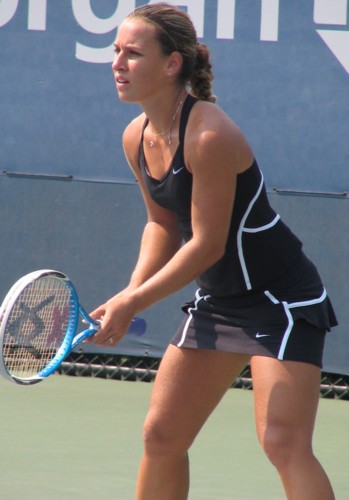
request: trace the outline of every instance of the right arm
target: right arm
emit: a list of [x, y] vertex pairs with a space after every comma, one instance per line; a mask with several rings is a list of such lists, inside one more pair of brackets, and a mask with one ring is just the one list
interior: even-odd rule
[[[110, 303], [116, 300], [119, 304], [128, 303], [128, 297], [152, 277], [158, 273], [173, 257], [181, 247], [182, 241], [175, 214], [161, 207], [152, 200], [144, 183], [138, 163], [138, 147], [141, 136], [142, 120], [142, 115], [129, 124], [123, 135], [123, 145], [126, 158], [137, 180], [141, 190], [147, 211], [147, 221], [143, 232], [138, 259], [127, 287], [92, 312], [91, 317], [95, 319], [103, 318], [113, 326], [113, 320], [110, 316]], [[129, 306], [122, 308], [124, 314], [118, 314], [117, 325], [118, 335], [114, 335], [115, 343], [119, 341], [127, 329], [132, 318], [129, 314]], [[90, 340], [97, 344], [104, 344], [105, 340], [101, 340], [107, 335], [102, 329]]]
[[179, 230], [176, 217], [174, 213], [161, 207], [152, 200], [144, 183], [138, 163], [138, 146], [140, 141], [141, 127], [144, 119], [144, 115], [141, 116], [132, 121], [123, 134], [123, 145], [126, 158], [139, 184], [145, 204], [147, 212], [147, 221], [142, 236], [138, 260], [131, 277], [127, 290], [135, 289], [159, 271], [173, 256], [181, 246], [182, 240]]

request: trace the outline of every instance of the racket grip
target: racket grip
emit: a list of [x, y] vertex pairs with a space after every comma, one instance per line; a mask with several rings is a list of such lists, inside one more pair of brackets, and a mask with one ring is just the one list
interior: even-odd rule
[[134, 317], [128, 329], [127, 334], [128, 334], [139, 336], [143, 336], [146, 331], [146, 322], [143, 318], [135, 317]]
[[[130, 325], [126, 333], [131, 335], [142, 336], [146, 331], [147, 326], [146, 322], [143, 318], [135, 317], [132, 320]], [[93, 320], [89, 317], [89, 322], [87, 319], [83, 319], [82, 322], [90, 325], [90, 331], [95, 330], [92, 334], [97, 332], [102, 322], [101, 320]], [[91, 333], [87, 334], [84, 333], [84, 338], [91, 336]]]

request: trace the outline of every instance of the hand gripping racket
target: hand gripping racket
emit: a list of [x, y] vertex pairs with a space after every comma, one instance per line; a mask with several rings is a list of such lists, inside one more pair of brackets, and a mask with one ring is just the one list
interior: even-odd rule
[[[38, 270], [26, 275], [17, 281], [8, 292], [0, 308], [0, 339], [1, 343], [0, 372], [6, 379], [24, 385], [30, 385], [39, 382], [52, 374], [71, 351], [80, 343], [98, 331], [100, 323], [91, 318], [79, 303], [78, 295], [73, 285], [66, 275], [60, 272], [52, 270]], [[127, 333], [138, 335], [144, 335], [146, 328], [144, 319], [134, 317]], [[80, 319], [88, 323], [88, 328], [77, 334]]]

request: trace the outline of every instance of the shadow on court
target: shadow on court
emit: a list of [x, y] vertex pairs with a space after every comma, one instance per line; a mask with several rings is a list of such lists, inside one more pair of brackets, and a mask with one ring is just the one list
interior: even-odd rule
[[[135, 480], [142, 448], [141, 433], [152, 385], [140, 382], [125, 382], [54, 375], [46, 381], [31, 387], [22, 387], [0, 380], [1, 409], [0, 446], [0, 465], [1, 475], [0, 498], [4, 500], [54, 500], [64, 498], [68, 500], [133, 500]], [[257, 442], [254, 429], [252, 392], [231, 388], [191, 449], [191, 489], [190, 500], [282, 500], [284, 496], [274, 469], [265, 458]], [[321, 399], [314, 442], [315, 451], [331, 478], [338, 500], [348, 498], [347, 476], [349, 403], [345, 401], [325, 400]]]

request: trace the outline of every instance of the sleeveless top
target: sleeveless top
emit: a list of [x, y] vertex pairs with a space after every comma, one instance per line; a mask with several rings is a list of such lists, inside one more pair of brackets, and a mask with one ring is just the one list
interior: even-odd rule
[[[252, 165], [245, 171], [237, 175], [236, 192], [225, 253], [222, 258], [197, 278], [197, 283], [204, 292], [213, 296], [237, 296], [264, 289], [268, 284], [279, 280], [302, 254], [302, 243], [281, 220], [279, 215], [273, 210], [269, 203], [262, 173], [255, 159]], [[144, 121], [142, 136], [139, 148], [139, 166], [147, 188], [153, 200], [161, 206], [172, 211], [176, 214], [180, 230], [185, 242], [192, 238], [191, 215], [192, 174], [187, 170], [184, 160], [184, 146], [185, 132], [190, 112], [198, 100], [189, 94], [183, 104], [179, 129], [179, 144], [169, 168], [160, 180], [152, 178], [148, 170], [143, 149], [143, 140], [144, 130], [148, 123], [148, 119]], [[212, 204], [219, 203], [219, 200], [212, 200]]]

